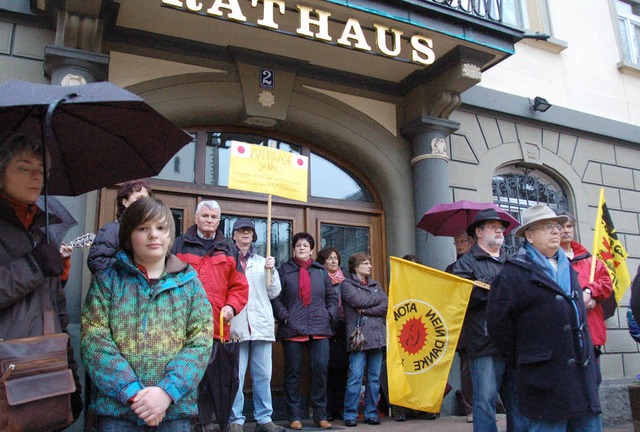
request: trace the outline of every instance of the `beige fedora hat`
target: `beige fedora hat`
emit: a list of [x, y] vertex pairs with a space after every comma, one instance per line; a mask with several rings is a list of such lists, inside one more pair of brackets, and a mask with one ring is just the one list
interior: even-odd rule
[[558, 215], [550, 208], [544, 204], [536, 204], [525, 210], [522, 214], [522, 225], [514, 232], [515, 236], [522, 237], [524, 236], [524, 232], [537, 222], [547, 220], [556, 220], [559, 224], [563, 225], [569, 221], [569, 217], [564, 215]]

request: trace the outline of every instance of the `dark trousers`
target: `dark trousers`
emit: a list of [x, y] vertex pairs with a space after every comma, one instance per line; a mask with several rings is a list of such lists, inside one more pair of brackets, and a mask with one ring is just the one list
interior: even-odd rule
[[323, 339], [311, 339], [305, 342], [282, 341], [284, 356], [284, 388], [287, 411], [289, 421], [301, 420], [304, 416], [304, 404], [300, 394], [300, 372], [305, 346], [309, 352], [311, 383], [310, 395], [313, 412], [313, 419], [317, 421], [327, 419], [327, 377], [329, 358], [329, 338]]

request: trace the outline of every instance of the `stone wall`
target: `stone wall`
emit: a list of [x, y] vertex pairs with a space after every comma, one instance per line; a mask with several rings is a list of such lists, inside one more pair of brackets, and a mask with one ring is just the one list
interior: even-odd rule
[[[572, 129], [550, 128], [541, 124], [525, 123], [515, 117], [492, 115], [478, 111], [466, 111], [458, 110], [450, 118], [461, 123], [461, 128], [449, 137], [449, 176], [453, 200], [467, 199], [492, 202], [491, 178], [499, 167], [524, 163], [549, 175], [563, 187], [569, 198], [570, 208], [578, 220], [577, 230], [578, 241], [591, 250], [593, 230], [600, 188], [604, 187], [606, 201], [619, 236], [629, 255], [627, 263], [632, 279], [640, 262], [640, 146], [604, 137], [595, 137]], [[605, 421], [615, 423], [622, 418], [630, 418], [625, 386], [640, 373], [640, 353], [638, 345], [629, 335], [626, 320], [630, 291], [626, 292], [615, 315], [607, 321], [607, 340], [601, 360], [601, 369], [604, 382], [601, 389], [605, 408]]]

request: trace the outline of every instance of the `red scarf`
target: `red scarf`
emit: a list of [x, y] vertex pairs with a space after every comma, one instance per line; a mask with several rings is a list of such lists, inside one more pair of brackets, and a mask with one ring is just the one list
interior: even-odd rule
[[339, 268], [334, 272], [333, 273], [328, 271], [328, 273], [333, 285], [340, 284], [345, 278], [340, 268]]
[[0, 193], [0, 197], [4, 198], [14, 211], [18, 218], [22, 223], [25, 229], [28, 230], [33, 222], [34, 219], [38, 211], [37, 205], [33, 204], [26, 204], [16, 200], [4, 194]]
[[311, 303], [311, 283], [309, 269], [314, 261], [310, 258], [304, 261], [294, 258], [294, 262], [300, 267], [299, 276], [299, 295], [302, 301], [303, 307], [308, 307]]

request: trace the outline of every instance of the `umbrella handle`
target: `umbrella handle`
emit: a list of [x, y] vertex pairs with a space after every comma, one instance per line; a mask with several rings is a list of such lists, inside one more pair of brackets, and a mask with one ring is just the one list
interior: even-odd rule
[[224, 317], [221, 311], [219, 318], [219, 328], [220, 340], [223, 344], [224, 342]]

